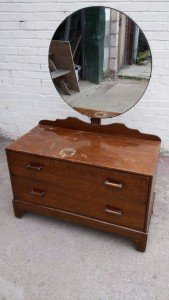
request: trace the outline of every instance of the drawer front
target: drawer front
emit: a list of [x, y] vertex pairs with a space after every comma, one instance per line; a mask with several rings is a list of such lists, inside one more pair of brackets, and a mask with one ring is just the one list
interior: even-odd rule
[[11, 174], [29, 178], [47, 181], [55, 184], [61, 187], [71, 188], [91, 194], [92, 193], [99, 194], [104, 198], [111, 199], [125, 200], [144, 203], [147, 203], [149, 182], [149, 177], [122, 172], [89, 166], [81, 165], [69, 162], [43, 158], [36, 156], [21, 154], [13, 152], [8, 152], [8, 161]]
[[22, 201], [36, 204], [50, 207], [66, 211], [71, 212], [93, 218], [138, 230], [143, 230], [144, 226], [144, 222], [145, 216], [146, 206], [142, 204], [127, 201], [117, 200], [116, 198], [108, 199], [105, 197], [103, 197], [99, 192], [97, 197], [91, 193], [91, 194], [82, 191], [70, 189], [63, 187], [57, 187], [53, 184], [37, 181], [33, 181], [26, 179], [22, 179], [18, 177], [12, 176], [12, 182], [13, 186], [14, 198], [15, 199]]

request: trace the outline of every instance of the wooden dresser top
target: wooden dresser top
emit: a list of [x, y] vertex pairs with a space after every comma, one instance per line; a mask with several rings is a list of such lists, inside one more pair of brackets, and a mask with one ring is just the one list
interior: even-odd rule
[[156, 168], [160, 145], [160, 141], [157, 141], [128, 137], [111, 136], [113, 135], [95, 133], [57, 127], [53, 127], [44, 125], [38, 125], [33, 129], [18, 140], [6, 148], [9, 150], [35, 155], [39, 155], [45, 157], [80, 163], [89, 165], [118, 170], [151, 176], [153, 175]]

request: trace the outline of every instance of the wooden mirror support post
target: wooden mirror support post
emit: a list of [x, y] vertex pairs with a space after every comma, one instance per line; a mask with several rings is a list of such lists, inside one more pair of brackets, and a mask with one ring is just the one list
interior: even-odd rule
[[101, 125], [101, 118], [91, 118], [91, 124], [94, 124]]
[[45, 120], [17, 141], [8, 146], [6, 150], [13, 192], [13, 204], [16, 217], [21, 217], [24, 213], [29, 211], [35, 213], [45, 215], [72, 222], [81, 224], [124, 236], [130, 238], [135, 244], [139, 251], [145, 251], [151, 215], [153, 210], [155, 177], [160, 147], [160, 139], [153, 135], [143, 134], [136, 130], [127, 128], [124, 124], [99, 125], [100, 119], [92, 119], [92, 124], [85, 123], [75, 118], [69, 118], [64, 120], [49, 121]]

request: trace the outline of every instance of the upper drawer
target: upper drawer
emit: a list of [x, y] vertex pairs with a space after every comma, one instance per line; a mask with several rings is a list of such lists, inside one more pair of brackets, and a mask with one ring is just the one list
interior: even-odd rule
[[146, 203], [148, 197], [149, 177], [128, 173], [106, 169], [95, 167], [58, 160], [50, 159], [19, 153], [9, 151], [7, 154], [9, 167], [11, 174], [22, 176], [45, 181], [52, 182], [59, 186], [70, 187], [74, 189], [96, 194], [100, 193], [103, 197], [112, 198], [137, 202]]

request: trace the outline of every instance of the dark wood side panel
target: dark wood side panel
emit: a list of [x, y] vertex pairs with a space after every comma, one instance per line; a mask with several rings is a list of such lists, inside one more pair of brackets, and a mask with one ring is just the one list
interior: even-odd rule
[[151, 217], [153, 212], [153, 208], [155, 196], [155, 183], [156, 177], [155, 174], [153, 178], [151, 178], [149, 188], [148, 198], [146, 214], [145, 221], [145, 229], [144, 229], [147, 233], [149, 228]]

